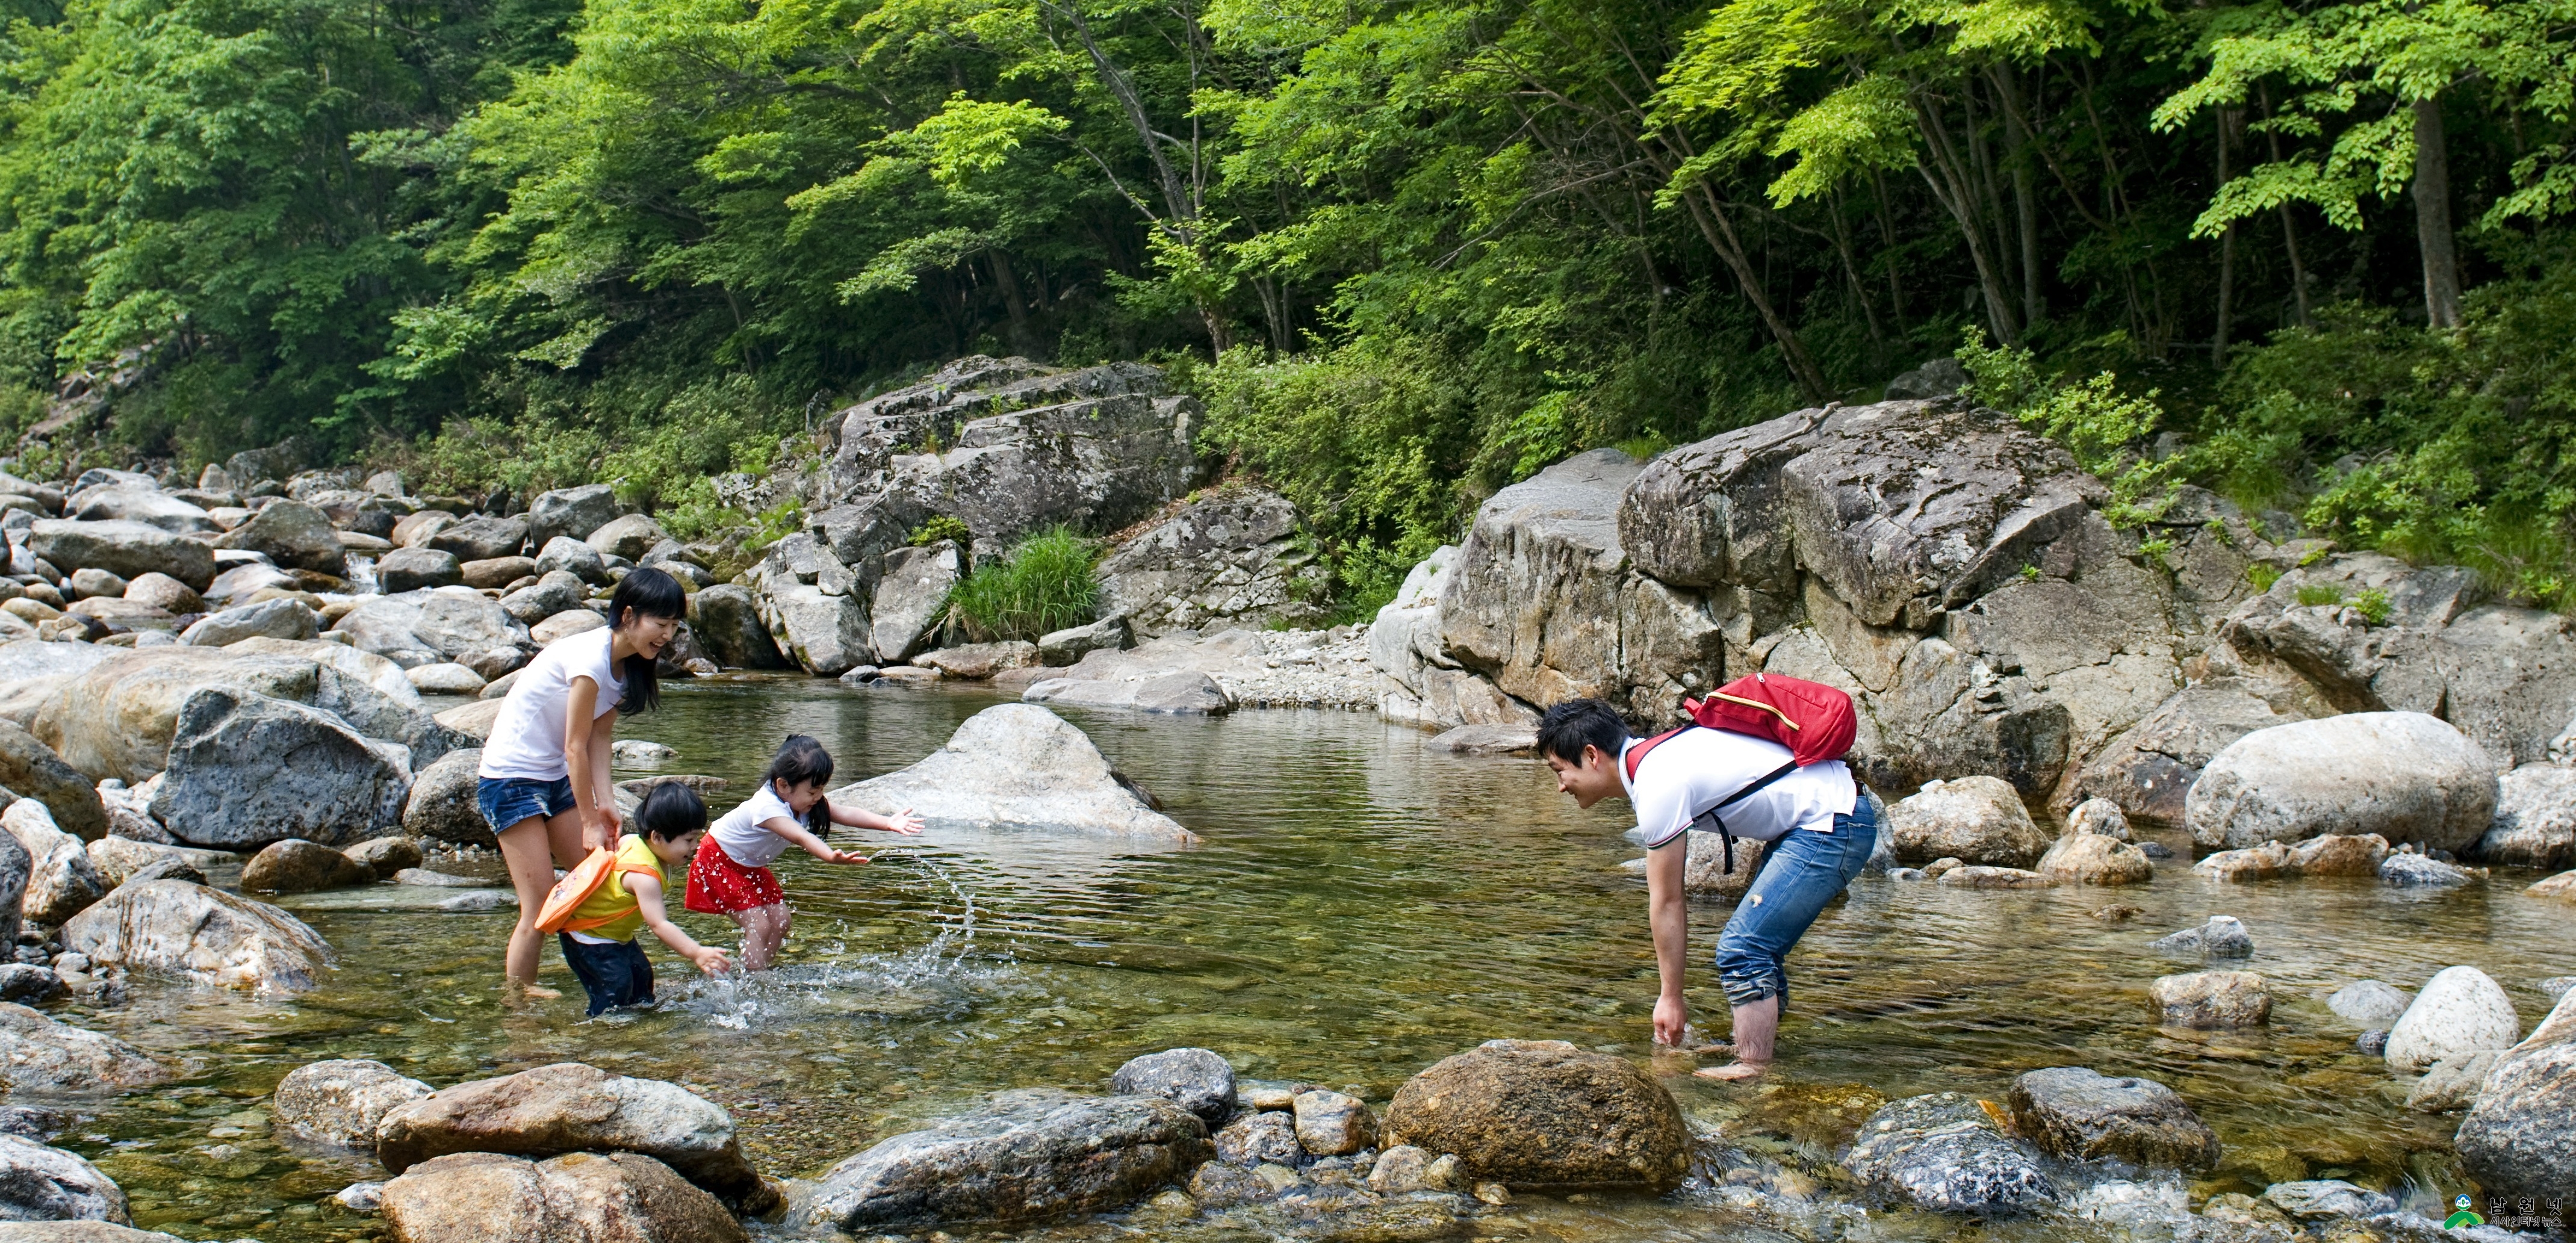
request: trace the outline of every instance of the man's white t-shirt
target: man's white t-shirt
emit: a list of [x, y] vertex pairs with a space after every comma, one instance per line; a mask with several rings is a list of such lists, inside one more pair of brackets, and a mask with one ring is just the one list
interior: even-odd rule
[[[1790, 749], [1769, 740], [1712, 728], [1690, 728], [1664, 741], [1640, 760], [1634, 779], [1628, 779], [1623, 748], [1619, 771], [1649, 848], [1663, 846], [1681, 837], [1695, 815], [1790, 762]], [[1735, 838], [1766, 843], [1800, 828], [1831, 832], [1833, 815], [1852, 813], [1859, 792], [1847, 764], [1835, 759], [1799, 768], [1719, 812], [1727, 831]], [[1628, 748], [1640, 747], [1644, 740], [1630, 740]]]
[[519, 674], [504, 701], [482, 753], [477, 775], [485, 778], [551, 781], [568, 777], [565, 746], [569, 691], [574, 677], [590, 677], [598, 689], [593, 720], [617, 709], [624, 687], [610, 658], [613, 631], [603, 626], [560, 639], [544, 648]]
[[764, 782], [750, 798], [715, 821], [708, 833], [733, 862], [745, 868], [768, 866], [790, 846], [788, 839], [760, 826], [769, 819], [784, 818], [801, 824], [802, 820], [777, 793], [775, 782]]

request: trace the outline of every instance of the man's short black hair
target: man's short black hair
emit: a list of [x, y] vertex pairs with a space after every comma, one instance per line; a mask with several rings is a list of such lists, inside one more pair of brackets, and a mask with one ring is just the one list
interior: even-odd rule
[[1625, 722], [1608, 702], [1595, 698], [1578, 698], [1557, 703], [1546, 710], [1537, 728], [1537, 746], [1543, 756], [1552, 756], [1571, 764], [1582, 764], [1585, 746], [1595, 747], [1614, 760], [1619, 757], [1629, 736]]

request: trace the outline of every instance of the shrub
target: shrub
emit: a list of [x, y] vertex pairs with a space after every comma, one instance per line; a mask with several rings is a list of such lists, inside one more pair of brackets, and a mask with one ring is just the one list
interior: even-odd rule
[[923, 523], [908, 535], [907, 544], [914, 547], [926, 546], [944, 541], [956, 543], [961, 549], [971, 544], [971, 530], [963, 520], [950, 515], [935, 515]]
[[951, 590], [946, 616], [976, 641], [1032, 640], [1055, 630], [1086, 624], [1095, 619], [1099, 586], [1094, 567], [1097, 551], [1093, 542], [1061, 526], [1023, 539], [1001, 560], [978, 569]]

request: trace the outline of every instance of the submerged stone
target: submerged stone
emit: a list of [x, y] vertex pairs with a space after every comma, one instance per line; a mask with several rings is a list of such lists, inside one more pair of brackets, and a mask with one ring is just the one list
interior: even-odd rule
[[2219, 1155], [2219, 1140], [2182, 1098], [2166, 1085], [2142, 1078], [2109, 1078], [2089, 1069], [2067, 1067], [2028, 1072], [2017, 1078], [2010, 1097], [2016, 1130], [2051, 1154], [2082, 1160], [2117, 1158], [2144, 1165], [2201, 1170], [2214, 1167]]
[[2058, 1190], [2037, 1163], [2037, 1154], [2001, 1134], [1982, 1102], [1958, 1093], [1940, 1093], [1891, 1102], [1866, 1122], [1844, 1164], [1861, 1182], [1898, 1194], [1923, 1208], [1945, 1213], [2004, 1214], [2034, 1210], [2057, 1201]]
[[814, 1219], [855, 1233], [981, 1222], [1023, 1222], [1125, 1207], [1194, 1169], [1214, 1155], [1203, 1122], [1161, 1097], [1068, 1098], [1047, 1091], [996, 1093], [984, 1110], [924, 1130], [896, 1136], [839, 1163], [823, 1176], [811, 1205]]
[[1385, 1119], [1384, 1142], [1457, 1155], [1467, 1176], [1529, 1189], [1638, 1188], [1669, 1191], [1688, 1172], [1690, 1134], [1670, 1093], [1635, 1064], [1619, 1056], [1581, 1051], [1563, 1041], [1494, 1041], [1444, 1060], [1410, 1079], [1396, 1094]]

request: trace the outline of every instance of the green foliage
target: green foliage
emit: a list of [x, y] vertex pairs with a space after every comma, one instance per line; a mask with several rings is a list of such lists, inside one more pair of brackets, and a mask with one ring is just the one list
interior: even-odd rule
[[2072, 383], [2043, 375], [2034, 354], [2026, 349], [1988, 347], [1981, 329], [1969, 328], [1956, 355], [1972, 381], [1967, 392], [1973, 399], [2004, 411], [2067, 448], [2081, 466], [2111, 482], [2114, 502], [2107, 514], [2115, 524], [2126, 525], [2152, 515], [2182, 471], [2180, 464], [2152, 462], [2141, 450], [2160, 419], [2157, 390], [2134, 396], [2121, 393], [2116, 375], [2105, 371]]
[[2313, 583], [2300, 585], [2295, 592], [2296, 602], [2302, 606], [2327, 606], [2341, 604], [2346, 599], [2341, 585], [2330, 583]]
[[2377, 588], [2367, 588], [2355, 594], [2351, 601], [2351, 606], [2370, 625], [2384, 625], [2389, 619], [2392, 607], [2390, 599], [2384, 590]]
[[2247, 581], [2257, 593], [2267, 593], [2284, 573], [2276, 566], [2261, 562], [2255, 562], [2248, 565], [2245, 574]]
[[951, 590], [945, 615], [977, 641], [1033, 640], [1054, 631], [1095, 621], [1099, 587], [1095, 567], [1099, 550], [1094, 542], [1060, 526], [1029, 537], [1016, 544], [1004, 558], [978, 568]]
[[906, 541], [909, 546], [921, 547], [941, 542], [952, 542], [963, 548], [969, 545], [972, 539], [971, 530], [964, 521], [950, 515], [934, 515], [910, 533]]

